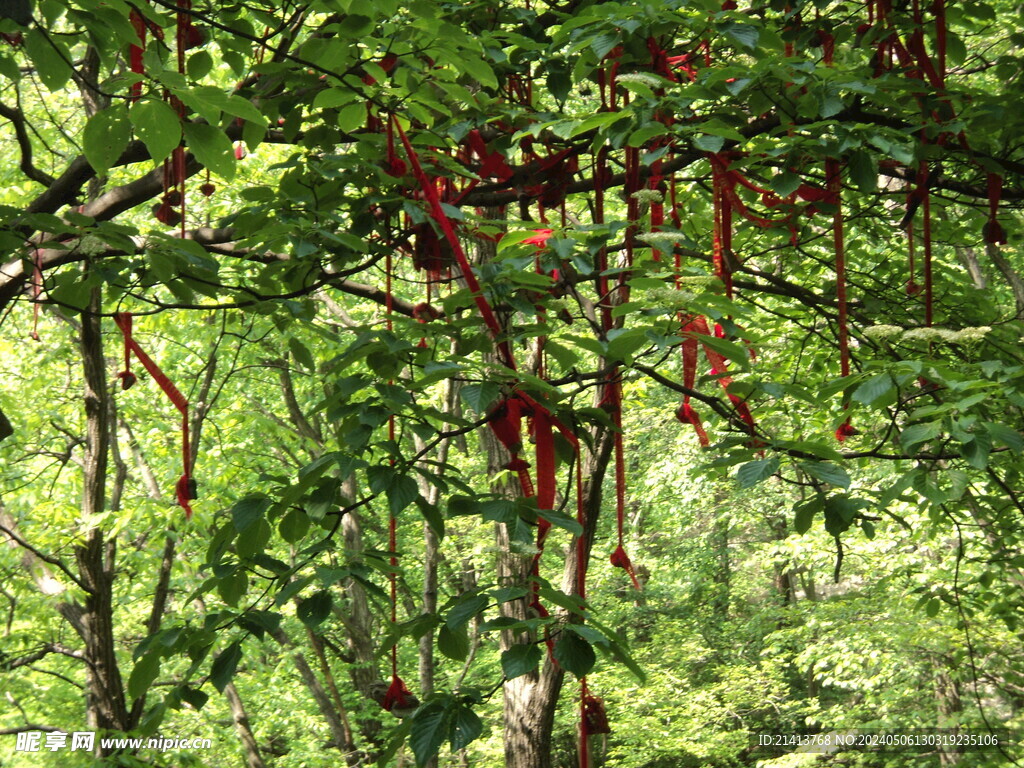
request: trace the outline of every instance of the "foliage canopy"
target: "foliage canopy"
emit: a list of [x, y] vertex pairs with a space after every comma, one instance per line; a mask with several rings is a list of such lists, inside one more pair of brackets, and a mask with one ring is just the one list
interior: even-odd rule
[[[59, 728], [142, 735], [216, 726], [215, 707], [230, 713], [249, 765], [321, 765], [337, 749], [349, 765], [459, 762], [533, 768], [561, 765], [795, 765], [817, 758], [752, 749], [750, 734], [854, 729], [1014, 727], [1020, 719], [1021, 513], [1024, 282], [1020, 261], [1022, 41], [1017, 10], [1009, 2], [784, 2], [370, 2], [246, 3], [12, 0], [0, 3], [0, 134], [8, 153], [0, 215], [1, 386], [3, 592], [10, 605], [1, 663], [12, 709], [0, 722], [10, 734]], [[119, 764], [205, 761], [199, 752], [153, 755], [123, 746], [97, 746], [95, 755]], [[1005, 766], [1015, 756], [1007, 746], [977, 758]]]

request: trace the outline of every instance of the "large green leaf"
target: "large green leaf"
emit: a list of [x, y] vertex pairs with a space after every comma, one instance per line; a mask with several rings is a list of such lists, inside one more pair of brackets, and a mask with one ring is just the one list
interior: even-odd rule
[[437, 753], [441, 746], [449, 737], [451, 715], [448, 706], [449, 702], [445, 700], [436, 700], [424, 704], [417, 710], [412, 719], [409, 737], [409, 743], [413, 751], [418, 766], [423, 766]]
[[519, 676], [530, 673], [536, 670], [542, 658], [542, 652], [537, 644], [516, 644], [501, 654], [502, 671], [507, 679], [512, 679]]
[[297, 610], [297, 616], [309, 629], [314, 630], [330, 616], [333, 604], [332, 594], [326, 590], [322, 590], [300, 601]]
[[132, 699], [136, 699], [144, 695], [159, 675], [161, 667], [161, 654], [154, 649], [147, 652], [135, 663], [128, 681], [128, 696]]
[[176, 112], [164, 102], [153, 99], [145, 99], [137, 102], [131, 107], [129, 115], [137, 136], [146, 146], [154, 162], [161, 162], [170, 155], [174, 148], [180, 144], [182, 137], [181, 122]]
[[123, 104], [116, 104], [94, 114], [87, 123], [83, 132], [83, 146], [86, 157], [97, 174], [103, 175], [115, 164], [126, 148], [130, 138], [130, 126], [127, 112]]
[[589, 674], [596, 661], [596, 656], [592, 645], [577, 633], [567, 628], [563, 628], [555, 643], [554, 650], [555, 660], [567, 671], [571, 672], [579, 678]]
[[198, 162], [218, 175], [228, 180], [234, 179], [236, 170], [236, 164], [233, 146], [230, 140], [222, 130], [211, 125], [199, 123], [186, 123], [183, 128], [188, 146]]
[[44, 34], [42, 27], [33, 27], [24, 37], [24, 47], [30, 58], [41, 81], [51, 91], [58, 91], [65, 86], [72, 74], [71, 58], [68, 50], [60, 38], [50, 34]]
[[780, 467], [780, 461], [778, 457], [773, 456], [765, 459], [756, 460], [742, 465], [738, 468], [736, 475], [739, 484], [741, 488], [749, 488], [763, 481], [777, 472]]
[[216, 657], [211, 667], [210, 680], [219, 692], [223, 693], [224, 689], [233, 678], [243, 654], [240, 642], [236, 641], [230, 645]]

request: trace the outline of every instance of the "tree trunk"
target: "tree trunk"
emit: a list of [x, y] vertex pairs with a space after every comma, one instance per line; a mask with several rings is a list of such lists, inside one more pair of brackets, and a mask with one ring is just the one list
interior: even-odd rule
[[[507, 680], [503, 686], [504, 740], [505, 768], [553, 768], [552, 734], [555, 714], [564, 679], [564, 671], [546, 655], [539, 671]], [[583, 557], [582, 568], [587, 566], [601, 503], [602, 484], [612, 453], [613, 442], [611, 432], [602, 429], [594, 440], [595, 452], [584, 454], [582, 470], [584, 479], [583, 500], [585, 515]], [[501, 586], [529, 586], [530, 557], [517, 554], [511, 550], [507, 527], [500, 523], [497, 533], [499, 554], [498, 581]], [[574, 540], [569, 546], [562, 578], [562, 590], [568, 594], [579, 595], [577, 569], [579, 551]], [[508, 460], [502, 457], [503, 449], [489, 432], [481, 432], [492, 473]], [[500, 649], [505, 650], [517, 643], [541, 642], [544, 651], [543, 640], [522, 633], [502, 632]], [[525, 619], [528, 601], [522, 599], [500, 605], [502, 615]], [[516, 489], [506, 488], [506, 492], [515, 495]]]
[[[94, 730], [124, 732], [132, 728], [115, 651], [112, 598], [116, 546], [114, 540], [106, 540], [101, 529], [97, 526], [90, 529], [84, 542], [74, 548], [80, 580], [87, 594], [80, 615], [87, 671], [87, 722]], [[84, 378], [84, 400], [87, 426], [82, 513], [85, 521], [89, 522], [106, 509], [106, 478], [110, 440], [108, 393], [99, 314], [99, 291], [94, 289], [88, 312], [82, 313], [81, 342]], [[96, 755], [107, 756], [100, 748], [97, 738]]]
[[[948, 728], [952, 724], [957, 723], [962, 712], [962, 705], [959, 686], [955, 679], [949, 674], [949, 669], [953, 667], [953, 660], [946, 656], [941, 663], [937, 663], [934, 681], [934, 688], [939, 717], [939, 728]], [[960, 763], [961, 753], [957, 746], [944, 744], [939, 747], [940, 766], [954, 766]]]
[[[356, 690], [368, 698], [374, 699], [373, 690], [382, 682], [374, 640], [373, 617], [365, 589], [357, 580], [349, 579], [345, 584], [345, 608], [336, 614], [345, 626], [351, 660], [349, 667], [351, 681]], [[351, 511], [343, 516], [342, 528], [346, 550], [356, 554], [363, 550], [361, 521], [357, 513]], [[367, 744], [379, 744], [381, 725], [377, 719], [365, 718], [358, 721], [359, 732]], [[355, 487], [349, 482], [344, 492], [351, 498], [355, 498]], [[368, 763], [377, 758], [371, 753], [368, 757]]]
[[266, 768], [241, 698], [233, 683], [228, 683], [223, 690], [228, 701], [232, 714], [232, 721], [244, 748], [248, 768]]

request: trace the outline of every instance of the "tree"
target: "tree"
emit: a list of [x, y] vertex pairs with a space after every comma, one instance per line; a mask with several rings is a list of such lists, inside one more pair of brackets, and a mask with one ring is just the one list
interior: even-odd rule
[[[50, 372], [73, 353], [52, 339], [65, 326], [77, 337], [83, 408], [47, 422], [4, 401], [7, 451], [47, 477], [46, 459], [81, 462], [79, 527], [70, 557], [52, 531], [32, 533], [37, 489], [4, 495], [3, 533], [30, 566], [11, 603], [58, 583], [59, 612], [81, 641], [64, 656], [85, 659], [89, 725], [104, 732], [154, 732], [171, 712], [205, 703], [205, 681], [226, 695], [251, 766], [264, 760], [233, 679], [257, 648], [284, 647], [346, 760], [388, 759], [407, 735], [417, 763], [426, 765], [446, 742], [457, 752], [479, 735], [490, 688], [468, 672], [489, 633], [498, 633], [507, 767], [546, 768], [558, 757], [553, 737], [568, 672], [577, 679], [581, 762], [606, 728], [601, 702], [585, 681], [600, 652], [635, 669], [624, 634], [595, 614], [585, 580], [589, 563], [610, 558], [620, 582], [642, 584], [624, 528], [629, 512], [628, 411], [652, 387], [672, 394], [659, 423], [695, 435], [719, 472], [734, 466], [741, 489], [775, 478], [794, 487], [792, 528], [802, 533], [821, 523], [834, 547], [837, 582], [849, 547], [912, 499], [930, 514], [916, 527], [972, 526], [957, 548], [1000, 559], [983, 589], [1018, 580], [1021, 361], [1018, 350], [1024, 298], [1014, 237], [1020, 189], [1019, 36], [1002, 3], [958, 7], [787, 3], [412, 3], [210, 4], [156, 1], [4, 4], [1, 115], [21, 162], [8, 170], [0, 293], [13, 339], [37, 333], [52, 354], [20, 352]], [[154, 515], [164, 548], [146, 572], [153, 585], [144, 637], [130, 633], [132, 671], [124, 681], [117, 612], [134, 601], [118, 584], [150, 537], [130, 538], [120, 500], [125, 493], [176, 499], [183, 512]], [[155, 379], [174, 441], [151, 449], [126, 417], [136, 361]], [[459, 518], [495, 522], [495, 553], [486, 577], [471, 569], [439, 588], [446, 542], [472, 540]], [[730, 519], [715, 519], [711, 637], [729, 630]], [[412, 715], [387, 734], [364, 702], [343, 701], [328, 651], [345, 663], [352, 687], [390, 712]], [[956, 582], [921, 596], [929, 613], [971, 600]], [[793, 603], [797, 573], [782, 559], [773, 572], [779, 603]], [[436, 688], [434, 651], [467, 669]], [[409, 637], [418, 638], [421, 703], [412, 697]], [[978, 599], [1009, 625], [1019, 602]], [[108, 359], [125, 352], [117, 396]], [[199, 599], [205, 621], [188, 621], [185, 608]], [[195, 377], [188, 404], [172, 384]], [[774, 537], [786, 539], [788, 520], [773, 518]], [[461, 451], [469, 435], [480, 435], [481, 450]], [[423, 576], [407, 564], [423, 547]], [[170, 586], [182, 566], [188, 590]], [[118, 444], [133, 434], [130, 463]], [[43, 641], [44, 657], [65, 646]]]

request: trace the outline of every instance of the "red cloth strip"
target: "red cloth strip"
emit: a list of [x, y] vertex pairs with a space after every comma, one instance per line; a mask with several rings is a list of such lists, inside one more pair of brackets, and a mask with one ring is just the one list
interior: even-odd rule
[[837, 284], [838, 322], [841, 373], [844, 377], [850, 375], [850, 363], [848, 329], [847, 292], [844, 243], [844, 223], [841, 206], [841, 170], [839, 161], [830, 157], [826, 162], [826, 183], [830, 197], [836, 208], [833, 218], [833, 238], [835, 257], [835, 267]]
[[451, 246], [464, 278], [485, 323], [494, 338], [504, 365], [513, 370], [516, 368], [511, 348], [506, 340], [499, 340], [502, 335], [501, 326], [483, 292], [451, 223], [443, 209], [436, 189], [425, 172], [413, 147], [400, 123], [396, 120], [395, 125], [412, 167], [415, 176], [431, 209], [432, 216], [439, 226]]
[[[752, 433], [756, 426], [748, 407], [742, 399], [727, 390], [733, 380], [727, 375], [728, 364], [724, 357], [710, 346], [702, 342], [706, 357], [711, 367], [711, 374], [717, 377], [720, 384], [742, 420]], [[696, 338], [713, 335], [704, 316], [695, 315], [683, 330], [684, 334], [691, 334]]]
[[[132, 321], [130, 313], [116, 313], [114, 319], [123, 334], [126, 350], [125, 355], [126, 371], [134, 382], [134, 376], [128, 371], [129, 349], [158, 384], [168, 398], [182, 415], [182, 455], [183, 473], [176, 485], [176, 497], [178, 503], [186, 513], [186, 519], [191, 519], [192, 511], [189, 501], [195, 498], [194, 484], [190, 474], [191, 461], [188, 407], [188, 401], [158, 366], [132, 338]], [[126, 390], [130, 385], [128, 377], [123, 377], [122, 385]]]
[[1003, 179], [1000, 174], [989, 172], [987, 176], [987, 185], [989, 208], [989, 218], [983, 229], [983, 237], [985, 242], [989, 244], [1007, 244], [1006, 232], [998, 220], [998, 212], [1003, 186]]
[[930, 172], [928, 163], [926, 161], [921, 164], [919, 174], [920, 178], [919, 191], [922, 197], [922, 233], [924, 257], [923, 270], [925, 305], [925, 325], [930, 328], [933, 324], [933, 290], [932, 257], [931, 212], [929, 184], [929, 176]]
[[[129, 65], [132, 72], [140, 75], [144, 75], [144, 67], [143, 58], [145, 50], [146, 30], [146, 24], [142, 16], [136, 9], [130, 11], [129, 20], [139, 39], [139, 45], [132, 44], [129, 48]], [[131, 84], [129, 100], [133, 102], [138, 100], [142, 93], [142, 81]]]

